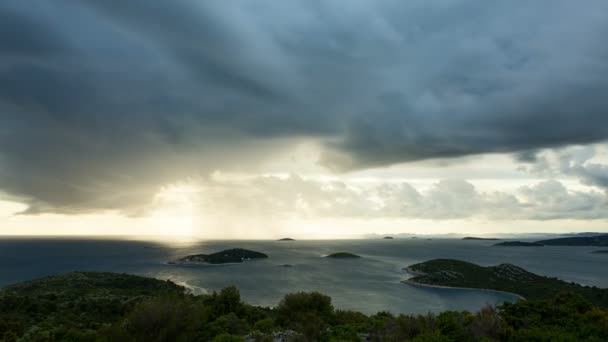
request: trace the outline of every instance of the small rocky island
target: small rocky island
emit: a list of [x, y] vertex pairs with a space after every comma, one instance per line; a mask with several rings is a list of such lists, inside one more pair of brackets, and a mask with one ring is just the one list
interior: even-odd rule
[[498, 243], [493, 245], [493, 246], [514, 247], [540, 247], [544, 246], [543, 244], [536, 242], [532, 242], [512, 241], [506, 241], [504, 242]]
[[334, 253], [326, 256], [326, 258], [343, 259], [350, 259], [361, 258], [361, 256], [355, 254], [344, 252], [337, 252], [339, 253]]
[[502, 239], [494, 238], [489, 238], [473, 237], [465, 237], [461, 239], [464, 240], [484, 240], [482, 241], [489, 240], [500, 240]]
[[383, 239], [390, 240], [394, 239], [394, 237], [390, 236], [386, 236], [384, 237], [383, 238]]
[[269, 258], [266, 254], [259, 252], [238, 248], [234, 248], [210, 254], [202, 254], [190, 255], [168, 262], [168, 264], [175, 265], [202, 265], [217, 264], [236, 263], [240, 263], [249, 260]]
[[295, 239], [289, 238], [282, 238], [278, 240], [276, 241], [295, 241]]

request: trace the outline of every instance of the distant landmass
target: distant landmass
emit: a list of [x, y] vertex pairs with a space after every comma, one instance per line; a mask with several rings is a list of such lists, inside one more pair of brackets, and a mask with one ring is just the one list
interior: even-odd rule
[[169, 264], [180, 265], [196, 265], [215, 264], [236, 263], [240, 263], [244, 261], [249, 260], [268, 258], [266, 254], [259, 252], [238, 248], [234, 248], [207, 255], [208, 254], [203, 254], [189, 255], [173, 261], [170, 261]]
[[603, 235], [587, 236], [573, 237], [559, 238], [546, 240], [536, 241], [544, 245], [559, 246], [608, 246], [608, 234], [601, 234]]
[[500, 240], [502, 239], [494, 238], [488, 238], [472, 237], [465, 237], [461, 239], [464, 240]]
[[295, 241], [295, 239], [291, 238], [282, 238], [280, 239], [276, 241]]
[[386, 236], [384, 237], [382, 238], [384, 239], [395, 239], [391, 236]]
[[535, 242], [531, 242], [513, 241], [507, 241], [499, 243], [492, 245], [495, 246], [501, 246], [510, 247], [514, 246], [523, 247], [540, 247], [544, 246], [543, 244]]
[[327, 258], [346, 259], [361, 258], [361, 256], [355, 254], [344, 252], [337, 252], [339, 253], [334, 253], [326, 256]]
[[603, 289], [585, 286], [535, 274], [514, 265], [505, 263], [497, 266], [483, 267], [475, 264], [453, 259], [437, 259], [409, 266], [404, 269], [415, 277], [401, 281], [413, 285], [464, 288], [485, 289], [512, 293], [530, 300], [542, 300], [551, 298], [562, 292], [569, 292], [576, 293], [596, 304], [604, 307], [608, 306], [608, 289]]
[[608, 250], [595, 250], [597, 251], [593, 251], [590, 253], [597, 254], [608, 254]]

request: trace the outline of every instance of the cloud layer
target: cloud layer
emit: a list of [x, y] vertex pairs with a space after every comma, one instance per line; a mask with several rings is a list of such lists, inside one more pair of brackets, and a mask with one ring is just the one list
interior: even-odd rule
[[[156, 2], [142, 1], [31, 1], [4, 0], [0, 5], [0, 189], [28, 200], [32, 211], [77, 211], [132, 207], [147, 202], [162, 184], [220, 169], [246, 170], [299, 140], [314, 140], [322, 147], [321, 163], [328, 168], [344, 171], [418, 160], [497, 152], [512, 152], [601, 141], [608, 139], [608, 46], [603, 42], [608, 32], [608, 1], [590, 0], [583, 4], [566, 0], [547, 0], [515, 4], [511, 1], [350, 1], [348, 7], [340, 2], [302, 1]], [[570, 172], [586, 173], [590, 182], [598, 185], [607, 169], [588, 165], [583, 171], [575, 165]], [[462, 183], [459, 192], [471, 193]]]
[[503, 191], [484, 192], [477, 189], [472, 183], [457, 179], [446, 179], [435, 182], [429, 190], [420, 191], [407, 182], [366, 184], [337, 181], [316, 181], [293, 175], [286, 178], [270, 176], [238, 180], [207, 181], [196, 185], [197, 191], [185, 194], [198, 207], [197, 211], [213, 217], [230, 219], [235, 217], [248, 218], [265, 217], [310, 219], [327, 218], [381, 218], [398, 219], [402, 218], [435, 220], [456, 219], [519, 220], [556, 220], [560, 219], [583, 220], [608, 219], [608, 196], [604, 193], [593, 191], [589, 192], [568, 190], [561, 182], [554, 180], [543, 181], [530, 186], [521, 187], [512, 193]]

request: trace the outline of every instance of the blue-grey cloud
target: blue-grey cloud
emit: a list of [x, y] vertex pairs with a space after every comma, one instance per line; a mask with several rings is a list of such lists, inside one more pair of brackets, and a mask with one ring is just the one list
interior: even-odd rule
[[343, 2], [307, 1], [152, 2], [148, 1], [5, 1], [0, 4], [0, 189], [28, 198], [37, 210], [75, 210], [123, 207], [144, 201], [163, 183], [228, 165], [241, 168], [283, 146], [271, 143], [287, 137], [318, 140], [323, 148], [322, 164], [332, 169], [349, 170], [431, 158], [454, 157], [492, 152], [516, 152], [548, 147], [590, 143], [607, 139], [608, 48], [603, 42], [608, 31], [608, 2], [591, 0], [583, 4], [566, 0], [517, 3], [510, 1], [349, 1], [348, 7]]

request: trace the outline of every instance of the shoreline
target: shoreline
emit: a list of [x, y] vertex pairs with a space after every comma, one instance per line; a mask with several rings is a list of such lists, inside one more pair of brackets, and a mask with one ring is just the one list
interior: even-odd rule
[[519, 300], [524, 300], [525, 302], [526, 298], [518, 294], [506, 291], [482, 288], [460, 287], [452, 286], [439, 285], [420, 283], [410, 279], [404, 279], [399, 282], [408, 285], [422, 287], [431, 288], [448, 289], [467, 290], [486, 291], [499, 293], [506, 294], [514, 296]]

